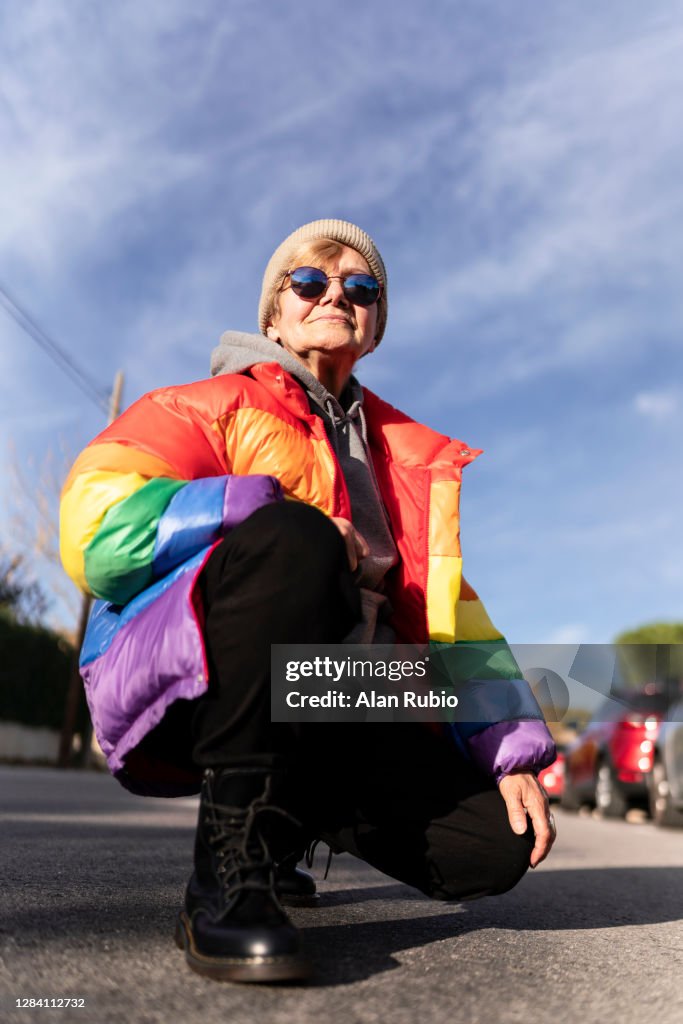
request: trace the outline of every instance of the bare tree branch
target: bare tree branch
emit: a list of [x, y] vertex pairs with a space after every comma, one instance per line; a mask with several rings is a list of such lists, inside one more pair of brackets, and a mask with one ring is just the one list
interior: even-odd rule
[[31, 566], [32, 575], [38, 577], [42, 591], [47, 597], [43, 614], [50, 602], [48, 598], [56, 599], [67, 612], [67, 618], [74, 622], [78, 619], [80, 604], [80, 593], [62, 569], [59, 548], [59, 499], [63, 483], [73, 460], [62, 441], [57, 452], [51, 447], [47, 448], [41, 462], [31, 459], [24, 465], [18, 456], [15, 445], [9, 441], [9, 459], [11, 475], [11, 489], [9, 503], [12, 528], [12, 547], [25, 567]]

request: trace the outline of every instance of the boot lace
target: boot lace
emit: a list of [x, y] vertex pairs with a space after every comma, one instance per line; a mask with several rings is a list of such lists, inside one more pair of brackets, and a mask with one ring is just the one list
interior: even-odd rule
[[[316, 838], [310, 842], [305, 852], [305, 863], [309, 869], [313, 869], [315, 850], [316, 852], [317, 847], [323, 840], [322, 838]], [[329, 847], [327, 860], [323, 880], [327, 879], [330, 869], [334, 852], [331, 846]]]
[[224, 898], [228, 900], [239, 893], [246, 891], [274, 892], [274, 863], [267, 844], [258, 826], [258, 819], [264, 815], [279, 815], [299, 827], [299, 821], [283, 808], [268, 802], [269, 791], [261, 797], [255, 798], [246, 809], [205, 800], [204, 805], [207, 812], [205, 822], [211, 829], [206, 839], [214, 852], [217, 864], [216, 872], [219, 877]]

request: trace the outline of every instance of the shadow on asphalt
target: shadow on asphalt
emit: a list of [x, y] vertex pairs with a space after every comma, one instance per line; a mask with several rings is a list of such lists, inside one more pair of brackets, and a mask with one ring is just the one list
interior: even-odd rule
[[[625, 868], [547, 871], [526, 878], [516, 889], [499, 897], [464, 903], [437, 903], [400, 883], [324, 892], [320, 908], [291, 911], [317, 966], [314, 987], [351, 984], [401, 966], [395, 955], [471, 932], [492, 929], [510, 931], [575, 931], [654, 924], [678, 920], [683, 916], [683, 868]], [[155, 877], [149, 876], [149, 862], [141, 857], [136, 881], [129, 870], [124, 877], [101, 864], [90, 873], [87, 864], [81, 863], [76, 874], [67, 871], [59, 880], [43, 876], [40, 890], [35, 881], [27, 887], [11, 914], [0, 920], [1, 938], [13, 938], [16, 950], [74, 942], [75, 947], [104, 936], [112, 943], [142, 948], [149, 940], [171, 945], [174, 919], [183, 890], [177, 862], [166, 863]], [[367, 904], [367, 915], [378, 915], [375, 920], [358, 920], [361, 904]], [[415, 916], [425, 905], [430, 907], [430, 914]], [[397, 902], [405, 912], [397, 917]], [[113, 869], [115, 860], [105, 866]]]
[[[616, 868], [612, 869], [558, 870], [529, 877], [514, 890], [500, 897], [456, 904], [459, 910], [452, 912], [453, 903], [434, 903], [421, 894], [402, 885], [382, 885], [325, 894], [323, 908], [296, 918], [316, 962], [316, 976], [312, 987], [351, 984], [402, 966], [395, 957], [401, 950], [411, 950], [471, 932], [489, 929], [516, 931], [578, 931], [655, 924], [680, 920], [683, 916], [683, 868]], [[355, 918], [352, 924], [322, 924], [312, 928], [315, 914], [365, 902], [382, 902], [386, 900], [420, 902], [444, 910], [422, 917], [406, 916], [363, 922]], [[325, 951], [324, 960], [313, 954], [320, 949]]]
[[[515, 927], [533, 930], [546, 930], [612, 927], [623, 924], [650, 924], [680, 920], [683, 916], [683, 868], [671, 867], [600, 868], [545, 870], [535, 873], [529, 872], [516, 888], [498, 897], [466, 902], [460, 901], [436, 902], [418, 891], [398, 883], [324, 892], [322, 899], [324, 909], [369, 901], [402, 900], [424, 902], [437, 907], [459, 906], [462, 912], [485, 912], [487, 908], [496, 908], [495, 916], [500, 918], [500, 908], [514, 903], [522, 916], [515, 918]], [[624, 919], [615, 920], [612, 900], [618, 901], [622, 907]], [[605, 921], [604, 908], [607, 902], [610, 907], [610, 919]]]

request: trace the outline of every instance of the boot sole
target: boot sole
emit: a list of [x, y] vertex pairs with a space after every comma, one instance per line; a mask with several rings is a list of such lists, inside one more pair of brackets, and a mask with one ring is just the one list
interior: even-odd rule
[[198, 951], [195, 945], [189, 920], [183, 911], [177, 917], [175, 931], [175, 942], [179, 949], [184, 950], [187, 964], [194, 972], [217, 981], [229, 981], [245, 983], [268, 983], [290, 981], [302, 981], [308, 979], [311, 973], [311, 965], [300, 954], [276, 957], [261, 957], [239, 958], [211, 957]]

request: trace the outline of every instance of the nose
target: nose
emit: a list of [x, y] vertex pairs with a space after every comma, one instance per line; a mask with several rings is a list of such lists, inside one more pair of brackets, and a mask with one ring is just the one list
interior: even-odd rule
[[321, 297], [319, 302], [332, 304], [336, 306], [349, 307], [349, 302], [343, 290], [343, 281], [340, 277], [332, 276], [328, 278], [328, 285], [326, 290]]

